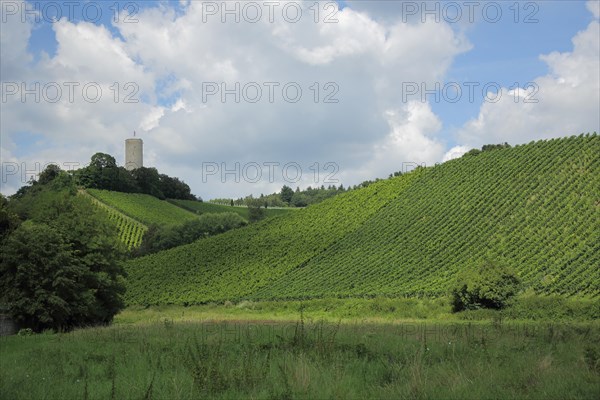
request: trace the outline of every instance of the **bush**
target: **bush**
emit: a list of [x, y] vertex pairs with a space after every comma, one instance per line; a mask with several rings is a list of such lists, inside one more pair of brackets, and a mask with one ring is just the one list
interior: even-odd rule
[[493, 309], [503, 309], [509, 304], [514, 295], [518, 292], [520, 285], [520, 281], [517, 275], [509, 268], [491, 262], [487, 262], [474, 269], [466, 270], [459, 275], [451, 291], [452, 303], [454, 312], [484, 308]]

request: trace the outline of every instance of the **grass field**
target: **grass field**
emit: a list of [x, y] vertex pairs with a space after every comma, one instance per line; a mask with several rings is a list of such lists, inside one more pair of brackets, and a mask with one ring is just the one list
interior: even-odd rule
[[[319, 398], [357, 399], [372, 398], [400, 399], [431, 398], [457, 399], [506, 398], [541, 399], [591, 399], [600, 396], [600, 326], [597, 322], [561, 322], [488, 319], [470, 321], [444, 316], [444, 301], [391, 300], [387, 302], [375, 299], [344, 304], [333, 301], [325, 303], [242, 303], [237, 305], [130, 309], [119, 315], [112, 327], [83, 329], [64, 334], [46, 334], [0, 338], [0, 399], [59, 399], [70, 398], [93, 399], [185, 399], [208, 398], [231, 399], [249, 398], [272, 399]], [[374, 322], [354, 318], [335, 319], [339, 315], [324, 310], [326, 306], [351, 309], [370, 308], [373, 318], [387, 318], [394, 313], [389, 307], [421, 308], [424, 315], [439, 318]], [[318, 310], [325, 318], [314, 318]]]

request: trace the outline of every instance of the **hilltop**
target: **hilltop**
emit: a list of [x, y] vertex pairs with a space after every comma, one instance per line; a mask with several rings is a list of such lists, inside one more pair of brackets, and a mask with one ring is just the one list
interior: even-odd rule
[[344, 193], [314, 206], [194, 243], [130, 261], [125, 265], [129, 275], [127, 297], [128, 304], [186, 304], [245, 299], [296, 299], [335, 296], [344, 297], [442, 295], [457, 272], [481, 260], [492, 260], [508, 265], [516, 270], [527, 288], [536, 292], [598, 297], [600, 290], [600, 136], [589, 135], [535, 142], [511, 148], [501, 147], [482, 152], [475, 152], [434, 167], [418, 169], [408, 174], [375, 183], [365, 188]]

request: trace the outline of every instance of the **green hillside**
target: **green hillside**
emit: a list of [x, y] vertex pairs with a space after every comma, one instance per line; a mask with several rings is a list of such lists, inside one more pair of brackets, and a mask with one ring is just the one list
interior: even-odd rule
[[132, 193], [125, 193], [112, 191], [92, 189], [87, 189], [87, 192], [103, 203], [120, 211], [126, 215], [146, 225], [156, 224], [159, 225], [176, 225], [192, 219], [197, 218], [196, 215], [172, 204], [168, 202], [146, 194]]
[[[234, 207], [206, 202], [202, 202], [190, 200], [186, 200], [168, 199], [169, 202], [180, 207], [198, 214], [211, 213], [235, 212], [247, 220], [249, 219], [249, 211], [247, 207]], [[267, 217], [272, 216], [280, 215], [297, 210], [292, 208], [286, 209], [266, 208], [265, 211]]]
[[131, 303], [197, 303], [220, 299], [230, 299], [250, 296], [259, 289], [291, 270], [306, 263], [313, 257], [362, 225], [384, 205], [400, 193], [417, 174], [412, 174], [403, 179], [374, 184], [363, 190], [342, 194], [325, 202], [275, 218], [270, 218], [243, 228], [128, 262], [126, 267], [129, 274], [127, 300]]
[[148, 227], [134, 219], [124, 214], [118, 210], [104, 203], [92, 196], [86, 190], [80, 189], [77, 194], [85, 196], [107, 214], [108, 218], [116, 224], [120, 241], [125, 245], [128, 250], [139, 247], [142, 242], [144, 233], [147, 231]]
[[518, 272], [525, 285], [541, 293], [578, 294], [596, 297], [600, 294], [600, 138], [595, 134], [540, 142], [510, 148], [487, 151], [376, 183], [364, 189], [351, 191], [306, 209], [205, 240], [128, 262], [128, 302], [132, 304], [174, 303], [179, 304], [242, 299], [272, 299], [335, 296], [412, 296], [421, 294], [438, 295], [446, 292], [450, 281], [458, 270], [487, 258], [509, 265]]

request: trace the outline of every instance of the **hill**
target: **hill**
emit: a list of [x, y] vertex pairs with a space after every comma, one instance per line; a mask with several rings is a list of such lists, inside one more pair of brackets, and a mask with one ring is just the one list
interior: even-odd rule
[[[235, 212], [247, 220], [249, 219], [249, 210], [247, 207], [237, 206], [232, 207], [225, 205], [189, 200], [185, 200], [169, 199], [168, 202], [192, 212], [199, 214], [210, 213], [214, 213]], [[285, 214], [297, 210], [292, 208], [265, 208], [265, 214], [267, 217]]]
[[123, 243], [128, 250], [139, 247], [141, 245], [144, 233], [147, 231], [148, 227], [134, 219], [124, 214], [118, 210], [104, 203], [91, 195], [85, 190], [81, 189], [77, 193], [89, 199], [102, 210], [105, 212], [109, 220], [113, 221], [117, 228], [119, 240]]
[[467, 155], [434, 167], [418, 169], [410, 173], [342, 194], [317, 205], [212, 238], [128, 262], [126, 268], [129, 274], [127, 300], [131, 304], [180, 304], [243, 299], [274, 299], [334, 296], [406, 296], [443, 294], [457, 271], [488, 258], [506, 264], [516, 269], [526, 286], [538, 292], [597, 297], [600, 293], [600, 138], [594, 134], [537, 142], [511, 148], [499, 148]]
[[170, 203], [150, 195], [137, 193], [127, 193], [94, 189], [87, 189], [88, 193], [101, 202], [120, 211], [126, 215], [146, 225], [156, 224], [159, 225], [177, 225], [196, 218], [196, 215]]

